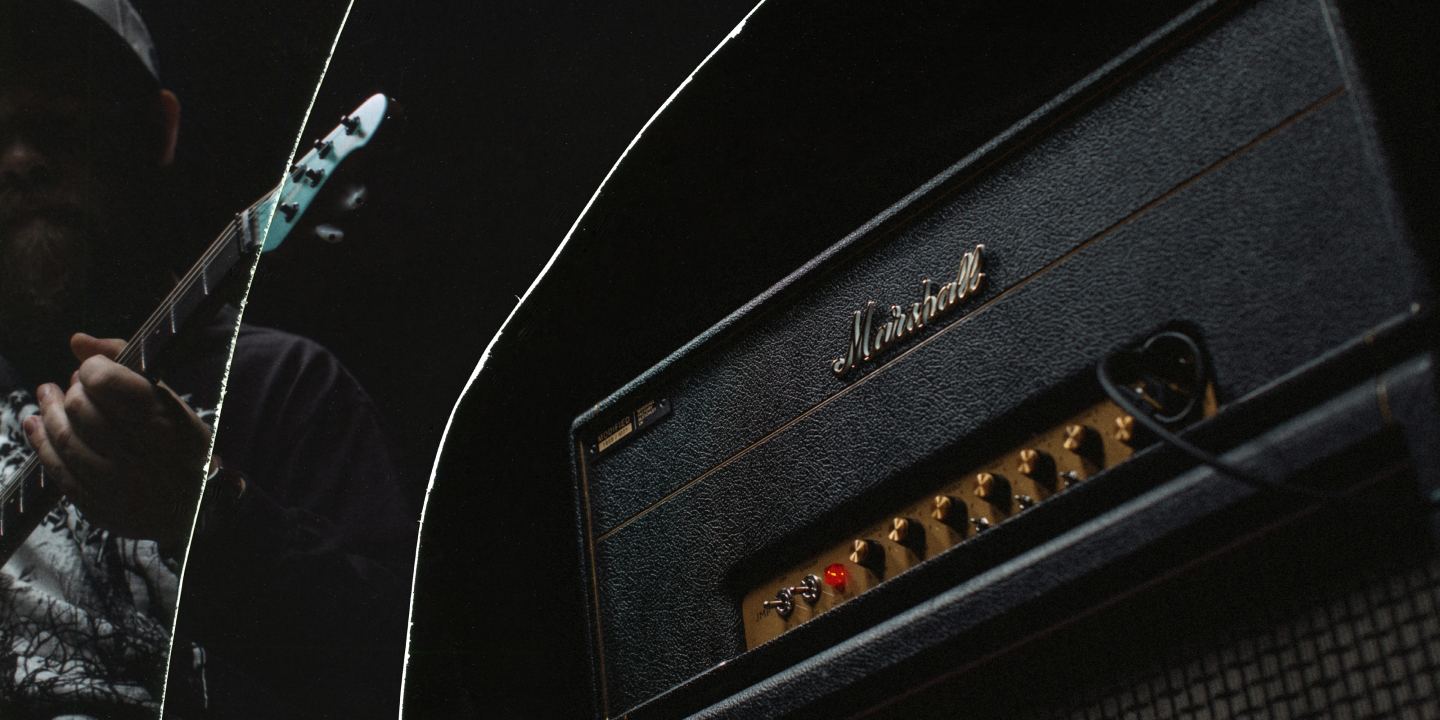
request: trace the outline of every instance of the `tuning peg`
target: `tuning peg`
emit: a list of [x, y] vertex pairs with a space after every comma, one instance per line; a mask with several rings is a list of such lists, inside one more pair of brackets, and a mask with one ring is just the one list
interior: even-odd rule
[[284, 215], [287, 221], [293, 221], [299, 209], [299, 205], [296, 203], [281, 203], [278, 207], [279, 211]]
[[316, 139], [313, 146], [319, 158], [323, 159], [327, 157], [333, 146], [333, 142], [322, 139]]
[[346, 135], [353, 135], [358, 129], [360, 121], [358, 117], [342, 116], [340, 123], [345, 129]]
[[365, 204], [368, 199], [368, 189], [363, 185], [356, 185], [350, 187], [340, 203], [341, 209], [346, 212], [354, 211]]
[[313, 168], [305, 170], [304, 174], [311, 182], [312, 187], [318, 186], [320, 183], [325, 173], [324, 168]]
[[334, 225], [326, 224], [321, 224], [315, 228], [314, 232], [319, 239], [331, 243], [337, 243], [344, 239], [344, 231]]

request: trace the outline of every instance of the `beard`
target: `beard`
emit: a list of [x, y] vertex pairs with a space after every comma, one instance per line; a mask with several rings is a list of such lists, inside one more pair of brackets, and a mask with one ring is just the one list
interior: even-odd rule
[[55, 337], [65, 328], [76, 327], [80, 324], [79, 312], [93, 273], [93, 259], [83, 232], [72, 223], [42, 217], [34, 219], [0, 236], [0, 336], [7, 348], [20, 344], [35, 344]]
[[[69, 337], [78, 331], [99, 337], [128, 337], [144, 319], [142, 307], [155, 304], [155, 271], [141, 269], [148, 254], [119, 231], [120, 214], [104, 211], [114, 205], [87, 191], [88, 204], [75, 197], [57, 193], [0, 196], [0, 351], [30, 383], [63, 381], [79, 365], [69, 350]], [[141, 218], [123, 218], [132, 223], [141, 223]]]

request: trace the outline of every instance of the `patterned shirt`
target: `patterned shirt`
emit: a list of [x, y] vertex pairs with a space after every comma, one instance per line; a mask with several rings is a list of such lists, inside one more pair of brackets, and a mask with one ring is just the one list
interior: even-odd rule
[[[104, 709], [109, 716], [118, 707], [131, 707], [144, 716], [153, 716], [159, 708], [179, 584], [177, 560], [162, 556], [155, 542], [123, 538], [90, 524], [73, 504], [62, 499], [0, 570], [0, 694], [10, 709], [40, 715]], [[24, 419], [40, 411], [31, 393], [18, 389], [0, 399], [0, 477], [8, 481], [33, 454], [21, 426]], [[213, 421], [213, 410], [196, 408], [206, 423]]]

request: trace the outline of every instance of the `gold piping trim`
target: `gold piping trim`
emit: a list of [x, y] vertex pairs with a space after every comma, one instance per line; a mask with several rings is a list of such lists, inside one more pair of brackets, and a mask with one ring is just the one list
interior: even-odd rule
[[1377, 377], [1376, 386], [1376, 391], [1377, 399], [1383, 423], [1386, 426], [1394, 426], [1394, 421], [1390, 406], [1385, 375], [1383, 373]]
[[[592, 587], [592, 602], [595, 618], [595, 629], [597, 648], [596, 659], [600, 674], [600, 685], [602, 693], [602, 717], [609, 717], [608, 692], [608, 684], [606, 680], [603, 635], [599, 606], [598, 572], [595, 563], [595, 545], [598, 540], [593, 538], [593, 534], [587, 526], [586, 538], [589, 546], [588, 559], [590, 566], [590, 576]], [[584, 457], [584, 441], [577, 438], [576, 442], [580, 468], [582, 495], [584, 499], [587, 525], [593, 523], [588, 487], [587, 463]]]

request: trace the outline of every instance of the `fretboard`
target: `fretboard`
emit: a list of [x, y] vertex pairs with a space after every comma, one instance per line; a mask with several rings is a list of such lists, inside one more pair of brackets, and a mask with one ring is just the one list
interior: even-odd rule
[[[237, 215], [179, 282], [117, 355], [116, 362], [154, 381], [158, 378], [163, 359], [177, 336], [199, 324], [207, 323], [224, 302], [216, 293], [242, 260], [253, 260], [263, 245], [261, 230], [268, 221], [277, 189]], [[0, 479], [0, 563], [4, 562], [35, 528], [62, 495], [57, 484], [47, 477], [36, 457], [32, 456], [14, 472]]]

